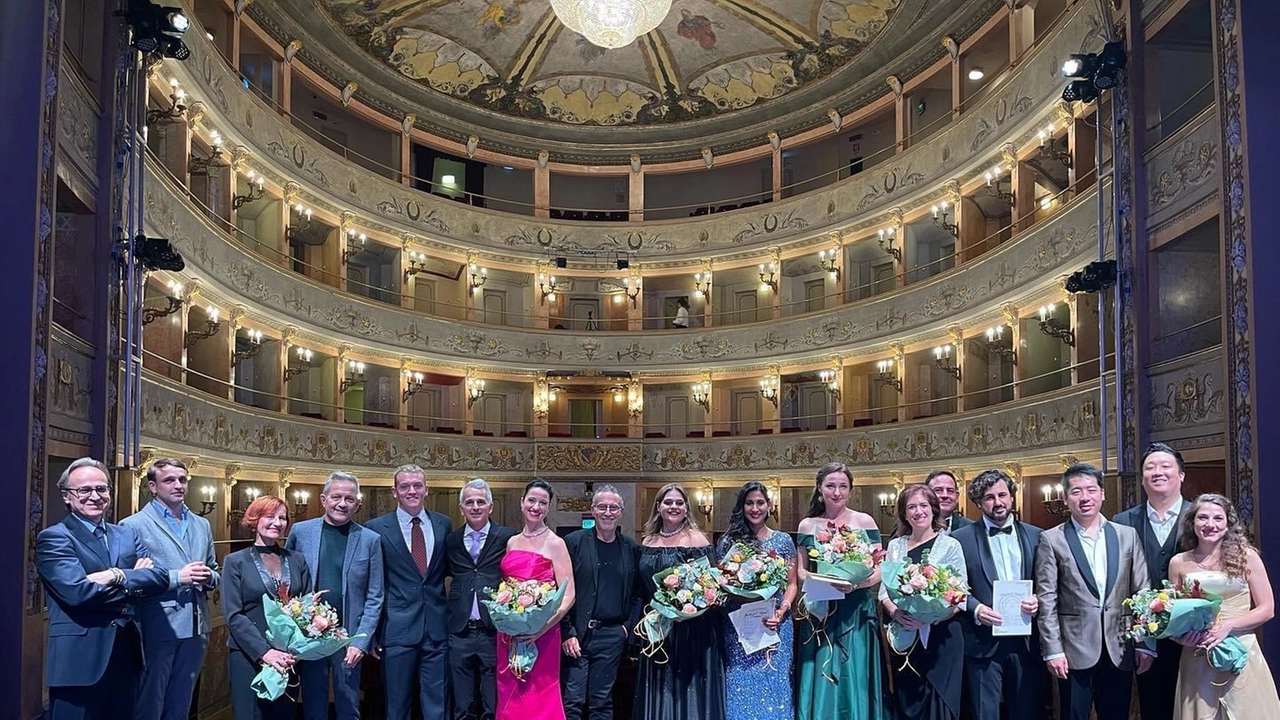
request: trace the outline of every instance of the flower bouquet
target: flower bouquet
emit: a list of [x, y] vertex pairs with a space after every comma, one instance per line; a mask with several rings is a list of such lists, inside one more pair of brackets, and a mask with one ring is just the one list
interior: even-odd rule
[[764, 552], [746, 542], [734, 542], [718, 566], [725, 580], [722, 588], [725, 594], [744, 601], [756, 601], [769, 599], [787, 584], [789, 570], [787, 559], [774, 550]]
[[724, 589], [727, 580], [720, 569], [712, 565], [706, 557], [699, 557], [693, 560], [665, 569], [652, 576], [657, 587], [647, 610], [636, 628], [636, 634], [649, 642], [643, 651], [646, 656], [651, 656], [658, 651], [675, 623], [699, 616], [712, 607], [724, 603], [726, 596]]
[[[808, 556], [812, 562], [813, 570], [809, 576], [821, 581], [857, 584], [869, 578], [880, 564], [884, 555], [883, 550], [872, 543], [864, 529], [840, 525], [828, 521], [825, 526], [816, 530], [814, 534], [814, 546], [808, 549]], [[804, 610], [811, 618], [821, 620], [831, 611], [830, 601], [812, 601], [806, 596], [803, 602]]]
[[[1122, 634], [1124, 638], [1136, 642], [1149, 642], [1160, 639], [1175, 638], [1210, 628], [1216, 621], [1222, 600], [1219, 596], [1205, 591], [1196, 580], [1188, 587], [1173, 585], [1166, 579], [1161, 588], [1142, 590], [1123, 602], [1133, 618], [1132, 626]], [[1205, 654], [1207, 661], [1215, 670], [1240, 674], [1248, 660], [1248, 651], [1238, 638], [1229, 636]]]
[[[283, 591], [279, 599], [263, 595], [263, 608], [267, 626], [266, 635], [273, 647], [290, 653], [299, 660], [318, 660], [329, 656], [345, 648], [353, 639], [340, 624], [336, 611], [321, 599], [324, 591], [313, 592], [289, 599]], [[283, 695], [288, 684], [288, 676], [266, 663], [250, 684], [258, 698], [274, 701]]]
[[511, 636], [508, 654], [508, 666], [517, 679], [523, 680], [525, 675], [532, 670], [538, 654], [536, 645], [529, 637], [543, 629], [559, 609], [564, 589], [549, 582], [505, 578], [496, 589], [486, 588], [484, 592], [488, 597], [481, 601], [489, 611], [490, 618], [498, 632]]
[[[965, 603], [969, 592], [965, 578], [950, 566], [929, 564], [927, 554], [919, 564], [908, 560], [883, 562], [882, 578], [888, 597], [902, 610], [920, 622], [929, 624], [946, 619], [953, 614], [953, 609]], [[885, 628], [891, 648], [899, 654], [908, 654], [919, 636], [917, 631], [907, 629], [892, 620]], [[922, 639], [927, 647], [927, 632]]]

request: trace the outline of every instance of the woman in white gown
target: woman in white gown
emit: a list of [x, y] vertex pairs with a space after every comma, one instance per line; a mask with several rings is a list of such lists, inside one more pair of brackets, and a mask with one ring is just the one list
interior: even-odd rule
[[[1185, 514], [1180, 536], [1183, 550], [1171, 560], [1169, 575], [1176, 583], [1187, 584], [1198, 581], [1203, 589], [1223, 597], [1217, 622], [1209, 630], [1190, 634], [1177, 640], [1184, 648], [1180, 662], [1176, 707], [1178, 720], [1272, 720], [1280, 717], [1280, 698], [1266, 660], [1261, 651], [1254, 630], [1274, 617], [1274, 597], [1268, 575], [1257, 551], [1249, 542], [1236, 510], [1228, 499], [1218, 494], [1204, 494], [1197, 498]], [[1248, 650], [1247, 664], [1239, 675], [1215, 670], [1206, 659], [1205, 651], [1213, 648], [1229, 636], [1236, 636]]]

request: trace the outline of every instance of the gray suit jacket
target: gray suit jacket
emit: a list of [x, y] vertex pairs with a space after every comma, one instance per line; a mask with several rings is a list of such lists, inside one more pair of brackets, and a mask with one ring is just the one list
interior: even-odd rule
[[1106, 535], [1106, 586], [1099, 591], [1086, 555], [1073, 522], [1069, 521], [1041, 533], [1035, 560], [1035, 586], [1040, 602], [1037, 624], [1044, 657], [1065, 653], [1070, 669], [1085, 670], [1099, 663], [1104, 647], [1113, 665], [1121, 669], [1132, 669], [1134, 648], [1120, 637], [1128, 625], [1128, 614], [1122, 602], [1139, 590], [1149, 588], [1148, 570], [1142, 546], [1132, 528], [1112, 522], [1105, 522], [1101, 531]]
[[[362, 634], [351, 644], [367, 654], [374, 639], [384, 604], [384, 576], [382, 548], [379, 535], [352, 521], [344, 561], [342, 622], [352, 638]], [[300, 522], [293, 526], [286, 542], [286, 550], [300, 552], [304, 557], [314, 585], [318, 580], [321, 531], [324, 521], [322, 517]]]
[[[208, 593], [219, 586], [220, 576], [209, 521], [189, 510], [185, 537], [179, 537], [163, 517], [161, 509], [153, 500], [136, 513], [124, 519], [121, 524], [134, 531], [158, 567], [167, 568], [169, 575], [169, 590], [163, 594], [136, 601], [143, 641], [169, 641], [209, 634], [211, 629]], [[193, 561], [203, 561], [214, 573], [204, 586], [180, 586], [178, 580], [180, 568]]]

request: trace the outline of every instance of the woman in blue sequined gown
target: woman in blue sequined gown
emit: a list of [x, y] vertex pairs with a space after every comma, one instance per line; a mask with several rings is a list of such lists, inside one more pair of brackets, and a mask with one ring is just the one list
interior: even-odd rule
[[[674, 623], [662, 649], [652, 656], [641, 655], [637, 673], [637, 695], [633, 713], [633, 720], [725, 720], [725, 693], [723, 612], [713, 608], [697, 617]], [[646, 600], [651, 599], [656, 588], [651, 576], [662, 570], [703, 556], [715, 565], [714, 549], [707, 537], [696, 527], [689, 515], [687, 494], [679, 484], [669, 484], [659, 490], [652, 513], [644, 528], [642, 546], [638, 565]]]
[[[833, 585], [846, 594], [843, 600], [825, 602], [828, 611], [820, 618], [810, 612], [810, 619], [798, 622], [797, 630], [801, 636], [797, 662], [799, 686], [797, 716], [800, 720], [887, 720], [889, 713], [884, 693], [879, 623], [873, 589], [880, 581], [879, 569], [856, 586], [841, 583]], [[877, 549], [881, 546], [881, 535], [873, 517], [847, 507], [852, 484], [851, 472], [842, 463], [831, 463], [818, 470], [815, 490], [807, 516], [799, 525], [799, 577], [802, 584], [808, 573], [807, 552], [813, 545], [815, 532], [830, 522], [838, 526], [862, 529]]]
[[[731, 621], [725, 621], [725, 654], [726, 658], [727, 720], [794, 720], [792, 689], [793, 624], [789, 614], [798, 592], [795, 561], [796, 546], [786, 533], [770, 529], [767, 524], [772, 509], [766, 486], [753, 480], [741, 488], [733, 509], [728, 529], [718, 544], [718, 556], [722, 561], [736, 543], [748, 544], [764, 554], [773, 551], [787, 560], [789, 567], [788, 584], [769, 598], [776, 612], [764, 623], [779, 634], [780, 641], [775, 647], [746, 655]], [[731, 599], [725, 613], [736, 611], [742, 603]]]

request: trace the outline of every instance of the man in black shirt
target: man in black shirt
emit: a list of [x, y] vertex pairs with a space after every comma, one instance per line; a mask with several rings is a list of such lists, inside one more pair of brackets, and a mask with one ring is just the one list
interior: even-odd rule
[[561, 622], [564, 655], [562, 691], [568, 720], [613, 720], [612, 690], [627, 639], [627, 622], [631, 615], [635, 594], [638, 560], [638, 544], [617, 530], [624, 510], [623, 501], [616, 487], [602, 484], [595, 489], [591, 505], [596, 527], [573, 532], [565, 540], [573, 564], [575, 585], [578, 601]]

